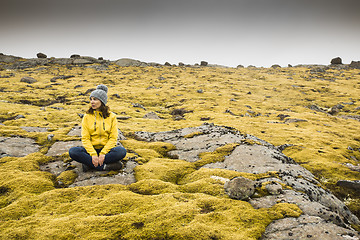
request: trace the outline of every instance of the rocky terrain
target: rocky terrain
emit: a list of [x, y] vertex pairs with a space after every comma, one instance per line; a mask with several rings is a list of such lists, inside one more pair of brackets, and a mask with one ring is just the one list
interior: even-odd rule
[[[357, 62], [346, 65], [334, 58], [329, 66], [302, 66], [283, 68], [276, 65], [269, 69], [250, 67], [226, 68], [202, 62], [196, 65], [178, 65], [149, 63], [128, 59], [112, 61], [74, 55], [67, 59], [58, 59], [39, 54], [37, 59], [26, 59], [0, 54], [1, 97], [0, 102], [0, 217], [1, 239], [41, 239], [58, 238], [75, 239], [234, 239], [359, 239], [359, 206], [360, 112], [359, 100], [360, 78]], [[88, 107], [88, 95], [99, 82], [109, 86], [109, 105], [118, 116], [120, 134], [118, 143], [128, 150], [124, 169], [118, 172], [83, 172], [81, 166], [70, 159], [67, 152], [70, 147], [80, 145], [80, 123], [82, 115]]]

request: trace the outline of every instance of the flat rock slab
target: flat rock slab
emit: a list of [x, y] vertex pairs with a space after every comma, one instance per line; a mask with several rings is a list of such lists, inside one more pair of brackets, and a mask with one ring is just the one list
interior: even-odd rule
[[124, 168], [118, 173], [113, 175], [107, 176], [110, 171], [93, 171], [83, 172], [82, 168], [82, 164], [77, 162], [73, 161], [69, 163], [65, 163], [62, 161], [54, 161], [40, 166], [40, 170], [49, 172], [55, 175], [55, 176], [59, 176], [62, 172], [69, 170], [69, 169], [75, 172], [78, 176], [74, 182], [74, 183], [67, 187], [86, 186], [96, 185], [115, 184], [120, 184], [127, 185], [136, 182], [134, 174], [134, 169], [137, 165], [137, 163], [133, 161], [128, 161], [124, 163]]
[[55, 142], [51, 147], [46, 155], [49, 156], [58, 156], [63, 154], [67, 152], [68, 152], [71, 147], [82, 146], [82, 145], [81, 141], [69, 141], [67, 142]]
[[72, 136], [76, 136], [81, 137], [81, 126], [77, 126], [72, 129], [70, 131], [67, 135]]
[[[276, 172], [275, 176], [258, 179], [255, 184], [264, 184], [268, 194], [264, 196], [250, 197], [249, 203], [255, 208], [267, 208], [279, 203], [287, 203], [296, 204], [304, 213], [298, 218], [285, 218], [272, 222], [267, 228], [261, 239], [359, 239], [359, 234], [352, 228], [351, 224], [360, 225], [359, 219], [338, 199], [331, 193], [322, 187], [313, 174], [282, 153], [280, 149], [267, 142], [247, 134], [242, 134], [233, 128], [218, 126], [206, 123], [200, 126], [156, 133], [144, 132], [138, 132], [134, 133], [136, 139], [143, 141], [159, 141], [174, 144], [177, 149], [168, 153], [172, 155], [176, 155], [181, 159], [191, 162], [199, 161], [199, 154], [205, 152], [211, 152], [222, 146], [232, 143], [238, 143], [237, 147], [222, 161], [202, 166], [204, 168], [217, 168], [250, 173], [257, 173]], [[134, 171], [137, 163], [131, 160], [126, 162], [125, 168], [117, 174], [108, 176], [103, 172], [82, 172], [81, 164], [71, 161], [72, 170], [78, 173], [78, 177], [70, 187], [106, 184], [130, 184], [135, 182]], [[71, 147], [82, 143], [76, 142], [56, 143], [49, 151], [49, 155], [55, 156], [63, 153]], [[62, 162], [46, 164], [43, 169], [58, 175], [68, 167]], [[225, 179], [220, 176], [210, 176], [215, 179], [221, 179], [225, 184], [231, 179]]]
[[347, 240], [355, 240], [359, 239], [355, 231], [338, 226], [326, 221], [319, 217], [313, 216], [304, 215], [297, 218], [286, 218], [274, 221], [267, 227], [265, 232], [260, 239], [262, 240], [270, 240], [277, 239], [275, 240], [304, 239], [315, 239], [334, 240], [338, 240], [342, 239]]
[[23, 129], [28, 132], [47, 132], [48, 130], [47, 128], [37, 127], [20, 127]]
[[[227, 127], [223, 127], [205, 123], [201, 126], [196, 128], [188, 128], [165, 132], [154, 133], [142, 132], [136, 132], [135, 136], [140, 140], [149, 141], [162, 141], [172, 143], [177, 149], [168, 153], [176, 155], [181, 159], [191, 162], [198, 162], [200, 153], [213, 151], [217, 148], [230, 143], [240, 143], [222, 162], [204, 165], [203, 168], [217, 168], [257, 174], [258, 173], [277, 172], [278, 178], [265, 178], [257, 181], [265, 185], [269, 195], [250, 199], [250, 203], [255, 208], [265, 208], [270, 207], [280, 202], [296, 204], [303, 212], [302, 219], [286, 218], [273, 222], [267, 229], [262, 239], [360, 239], [358, 234], [348, 223], [360, 225], [360, 221], [344, 204], [332, 194], [324, 189], [311, 172], [300, 166], [292, 159], [284, 155], [280, 149], [267, 142], [247, 134], [242, 134], [237, 130]], [[280, 184], [286, 185], [294, 190], [283, 190]]]
[[9, 137], [0, 137], [0, 157], [10, 156], [11, 157], [23, 157], [29, 154], [39, 151], [39, 146], [33, 139], [16, 137], [15, 138]]

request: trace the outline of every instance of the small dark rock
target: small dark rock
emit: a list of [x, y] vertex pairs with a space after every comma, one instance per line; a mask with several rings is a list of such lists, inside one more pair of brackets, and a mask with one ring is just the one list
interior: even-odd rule
[[69, 57], [71, 58], [80, 58], [81, 56], [77, 54], [74, 54]]
[[48, 56], [43, 53], [37, 53], [37, 57], [40, 58], [48, 58], [46, 57]]
[[277, 68], [281, 68], [281, 66], [277, 64], [275, 64], [270, 67], [276, 69]]
[[27, 83], [32, 84], [36, 82], [37, 82], [37, 80], [31, 77], [25, 77], [21, 78], [20, 82], [23, 82]]
[[201, 61], [200, 65], [203, 66], [207, 66], [208, 64], [209, 63], [205, 61]]
[[20, 114], [21, 115], [17, 115], [15, 118], [15, 120], [22, 118], [25, 118], [25, 116]]

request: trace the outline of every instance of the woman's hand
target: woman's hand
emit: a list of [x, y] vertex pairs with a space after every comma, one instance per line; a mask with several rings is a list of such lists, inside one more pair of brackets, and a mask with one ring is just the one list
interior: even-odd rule
[[99, 155], [98, 160], [99, 166], [102, 166], [104, 162], [105, 158], [105, 155]]
[[92, 162], [95, 167], [97, 167], [99, 164], [99, 157], [97, 156], [92, 156]]

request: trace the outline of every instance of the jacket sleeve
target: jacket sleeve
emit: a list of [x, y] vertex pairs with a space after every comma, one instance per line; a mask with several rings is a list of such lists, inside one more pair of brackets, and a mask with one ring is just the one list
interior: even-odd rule
[[97, 153], [91, 142], [90, 137], [89, 127], [87, 119], [87, 115], [85, 115], [82, 120], [82, 127], [81, 136], [82, 143], [87, 152], [91, 155], [89, 156], [97, 156]]
[[111, 127], [108, 141], [101, 151], [99, 155], [103, 155], [107, 154], [110, 150], [116, 146], [118, 135], [118, 128], [117, 119], [115, 114], [112, 114]]

